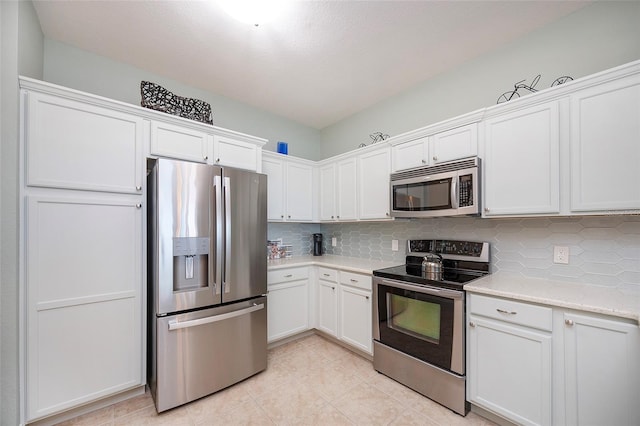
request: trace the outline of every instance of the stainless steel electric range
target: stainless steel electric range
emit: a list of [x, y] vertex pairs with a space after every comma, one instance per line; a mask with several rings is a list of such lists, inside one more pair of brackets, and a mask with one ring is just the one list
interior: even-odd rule
[[[408, 240], [406, 264], [373, 271], [374, 311], [374, 369], [415, 390], [463, 416], [470, 410], [465, 393], [465, 296], [463, 285], [489, 274], [489, 243], [481, 242], [442, 240]], [[436, 275], [432, 273], [433, 262], [439, 263], [438, 257], [442, 259]]]

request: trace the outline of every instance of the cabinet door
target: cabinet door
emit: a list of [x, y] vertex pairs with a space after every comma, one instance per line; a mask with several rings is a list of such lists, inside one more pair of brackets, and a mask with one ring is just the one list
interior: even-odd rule
[[265, 157], [262, 163], [263, 172], [268, 176], [267, 183], [267, 217], [269, 221], [283, 221], [285, 217], [284, 205], [285, 207], [285, 190], [284, 186], [285, 172], [285, 168], [284, 161]]
[[338, 296], [337, 283], [320, 279], [319, 281], [318, 296], [318, 329], [331, 335], [337, 336], [337, 304]]
[[355, 220], [357, 217], [357, 193], [356, 180], [357, 178], [356, 157], [340, 161], [337, 165], [337, 180], [336, 184], [337, 200], [338, 207], [337, 212], [337, 219], [342, 220]]
[[576, 212], [585, 211], [640, 210], [640, 130], [640, 76], [636, 75], [630, 78], [601, 85], [571, 95], [571, 210]]
[[424, 166], [428, 164], [428, 138], [426, 137], [396, 145], [392, 147], [392, 171], [394, 172], [420, 166]]
[[151, 126], [150, 153], [157, 156], [173, 158], [204, 163], [208, 160], [208, 149], [211, 136], [203, 132], [162, 122], [152, 121]]
[[66, 197], [27, 197], [26, 276], [27, 317], [26, 336], [26, 407], [28, 420], [33, 420], [144, 384], [144, 346], [142, 298], [143, 278], [142, 263], [142, 210], [136, 203], [126, 199], [101, 198], [83, 199], [75, 195]]
[[468, 125], [450, 130], [433, 135], [430, 139], [430, 151], [432, 164], [436, 164], [453, 160], [477, 155], [478, 149], [477, 123]]
[[325, 221], [332, 221], [336, 219], [336, 169], [335, 164], [331, 163], [321, 167], [320, 170], [320, 220]]
[[559, 214], [559, 137], [558, 102], [551, 102], [490, 119], [485, 123], [486, 135], [484, 158], [484, 216], [516, 215]]
[[214, 164], [257, 171], [261, 160], [261, 149], [255, 145], [247, 142], [241, 141], [226, 137], [214, 135]]
[[308, 314], [308, 280], [297, 281], [268, 286], [268, 341], [270, 342], [302, 332], [309, 329]]
[[471, 402], [496, 413], [518, 424], [529, 425], [551, 425], [551, 335], [469, 315], [470, 323], [468, 329], [468, 398]]
[[385, 148], [364, 154], [359, 156], [359, 177], [358, 181], [359, 195], [359, 219], [379, 219], [390, 218], [390, 192], [389, 188], [390, 176], [390, 148], [386, 147]]
[[638, 407], [638, 395], [640, 395], [640, 370], [638, 364], [640, 357], [640, 330], [637, 325], [582, 315], [565, 313], [564, 343], [565, 347], [564, 359], [566, 412], [566, 425], [640, 425], [640, 411]]
[[339, 314], [339, 338], [349, 344], [369, 354], [372, 354], [372, 313], [371, 292], [364, 290], [347, 286], [340, 285], [340, 294], [339, 301], [340, 305]]
[[138, 117], [104, 108], [40, 93], [28, 93], [25, 120], [26, 185], [36, 186], [127, 193], [141, 193], [143, 176], [142, 142], [144, 121]]
[[313, 218], [313, 170], [311, 166], [302, 164], [287, 162], [286, 185], [286, 199], [286, 219], [294, 221], [311, 221]]

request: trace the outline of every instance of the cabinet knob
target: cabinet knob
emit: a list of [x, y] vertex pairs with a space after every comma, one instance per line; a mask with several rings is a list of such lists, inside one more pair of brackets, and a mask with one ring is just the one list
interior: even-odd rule
[[437, 156], [433, 156], [433, 160], [436, 161], [438, 160], [438, 157]]
[[284, 215], [281, 215], [281, 218], [284, 218]]
[[339, 215], [335, 217], [338, 219], [341, 217]]
[[334, 219], [334, 216], [332, 214], [331, 219]]
[[333, 289], [331, 290], [335, 290], [335, 286], [330, 287]]
[[288, 215], [288, 218], [291, 218], [291, 215]]
[[365, 299], [368, 300], [369, 300], [370, 297], [369, 296], [365, 296]]
[[208, 156], [204, 156], [204, 160], [208, 160]]
[[565, 324], [568, 326], [572, 326], [574, 325], [574, 321], [569, 319], [565, 319]]
[[389, 216], [389, 213], [387, 212], [384, 214], [387, 216]]
[[143, 190], [142, 189], [142, 187], [138, 185], [137, 187], [136, 185], [136, 190], [139, 191]]
[[476, 326], [477, 325], [473, 322], [469, 322], [469, 326], [472, 328], [475, 328]]
[[142, 206], [142, 204], [141, 203], [137, 203], [136, 206], [136, 208], [140, 209]]
[[426, 164], [428, 162], [424, 159], [421, 160], [423, 164]]
[[491, 210], [487, 207], [485, 207], [484, 210], [485, 212], [489, 212]]
[[220, 158], [217, 158], [216, 161], [216, 163], [219, 163], [220, 162]]

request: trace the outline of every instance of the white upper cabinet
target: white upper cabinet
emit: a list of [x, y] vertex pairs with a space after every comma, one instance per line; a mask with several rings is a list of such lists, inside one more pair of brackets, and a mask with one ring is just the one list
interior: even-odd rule
[[204, 132], [193, 129], [164, 122], [163, 121], [151, 121], [150, 152], [151, 155], [178, 159], [196, 162], [206, 163], [209, 157], [209, 148], [212, 142], [212, 136]]
[[337, 213], [336, 186], [336, 164], [333, 162], [319, 166], [319, 180], [320, 202], [319, 200], [320, 218], [321, 221], [331, 221], [336, 220]]
[[142, 147], [144, 131], [144, 120], [133, 115], [44, 93], [29, 92], [24, 94], [26, 103], [24, 140], [26, 159], [26, 184], [32, 186], [141, 194], [143, 175]]
[[471, 124], [436, 134], [430, 137], [430, 146], [431, 164], [435, 164], [477, 155], [478, 151], [478, 126], [476, 122]]
[[426, 135], [416, 139], [393, 145], [391, 155], [391, 170], [394, 172], [421, 166], [435, 165], [440, 163], [477, 155], [478, 151], [478, 125], [476, 122], [428, 135], [436, 129], [426, 128], [417, 133]]
[[390, 197], [389, 192], [391, 152], [390, 147], [386, 146], [379, 149], [362, 154], [358, 156], [359, 165], [358, 170], [359, 210], [359, 219], [381, 219], [390, 218]]
[[484, 188], [484, 216], [521, 215], [552, 215], [560, 213], [559, 206], [559, 115], [558, 100], [543, 104], [525, 108], [506, 114], [499, 115], [485, 121], [485, 137], [483, 159]]
[[214, 135], [213, 152], [213, 164], [251, 170], [259, 172], [262, 160], [262, 148], [253, 143], [225, 136]]
[[268, 176], [268, 198], [267, 217], [269, 221], [299, 221], [309, 222], [313, 220], [315, 189], [313, 165], [308, 161], [299, 159], [289, 158], [280, 154], [270, 153], [265, 153], [262, 163], [263, 172]]
[[337, 213], [336, 218], [339, 220], [357, 220], [357, 208], [358, 203], [357, 196], [357, 160], [355, 156], [338, 161], [336, 167], [337, 171], [336, 180], [337, 208]]
[[640, 75], [633, 76], [585, 89], [571, 95], [571, 141], [570, 148], [571, 164], [571, 212], [606, 212], [618, 210], [640, 210], [640, 135]]
[[392, 146], [392, 171], [397, 171], [422, 166], [428, 164], [428, 137], [423, 137], [418, 139]]

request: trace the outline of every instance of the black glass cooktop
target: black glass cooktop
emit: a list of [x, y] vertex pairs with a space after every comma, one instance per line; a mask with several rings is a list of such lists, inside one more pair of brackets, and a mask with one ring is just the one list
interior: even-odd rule
[[391, 279], [410, 282], [423, 285], [428, 285], [459, 290], [467, 283], [486, 275], [486, 272], [479, 272], [464, 270], [453, 268], [443, 268], [442, 280], [434, 280], [426, 278], [423, 275], [421, 266], [409, 265], [406, 264], [373, 271], [372, 275]]

